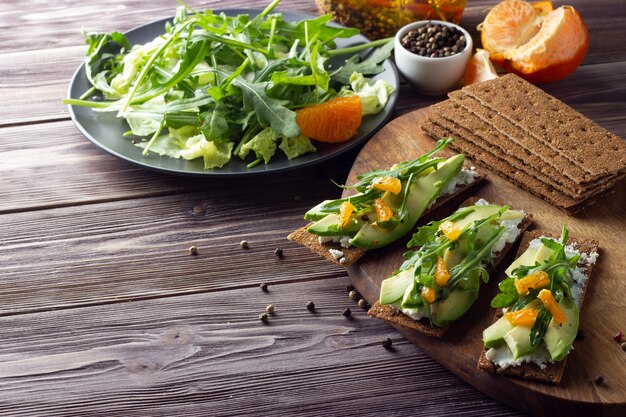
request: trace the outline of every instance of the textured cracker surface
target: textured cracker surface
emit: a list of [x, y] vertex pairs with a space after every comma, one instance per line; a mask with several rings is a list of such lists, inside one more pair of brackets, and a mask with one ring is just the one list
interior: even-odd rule
[[423, 130], [433, 137], [446, 136], [452, 136], [458, 139], [450, 145], [455, 149], [473, 159], [476, 163], [484, 166], [516, 184], [535, 195], [568, 212], [573, 213], [595, 202], [599, 196], [605, 195], [607, 190], [611, 191], [617, 181], [622, 179], [623, 175], [611, 181], [600, 184], [590, 190], [587, 194], [575, 197], [562, 193], [551, 185], [544, 182], [529, 174], [529, 168], [521, 166], [508, 158], [504, 159], [505, 155], [495, 155], [479, 138], [464, 127], [458, 125], [444, 117], [434, 116], [430, 120], [422, 123]]
[[[445, 111], [441, 113], [448, 119], [455, 121], [462, 121], [464, 126], [471, 126], [471, 130], [485, 142], [496, 148], [498, 153], [519, 160], [522, 164], [534, 167], [530, 172], [538, 174], [539, 179], [544, 179], [566, 194], [574, 196], [585, 194], [596, 184], [584, 185], [586, 174], [582, 169], [554, 150], [544, 145], [531, 136], [523, 129], [515, 125], [505, 118], [482, 104], [471, 96], [464, 95], [461, 90], [450, 94], [451, 99], [447, 103]], [[606, 177], [608, 178], [615, 177], [615, 173]]]
[[[566, 364], [567, 356], [561, 361], [552, 364], [548, 364], [544, 370], [534, 363], [525, 363], [519, 366], [514, 366], [504, 369], [494, 364], [485, 356], [488, 348], [484, 348], [479, 359], [477, 366], [480, 369], [493, 373], [556, 384], [560, 383], [564, 373]], [[542, 236], [546, 236], [558, 238], [556, 235], [539, 230], [535, 230], [530, 232], [526, 232], [523, 237], [517, 253], [516, 258], [520, 257], [528, 247], [531, 241]], [[599, 248], [599, 243], [594, 240], [578, 240], [570, 237], [568, 243], [576, 242], [578, 245], [578, 250], [587, 254], [598, 252]], [[591, 278], [593, 265], [589, 265], [585, 272], [587, 277]], [[589, 278], [585, 286], [581, 303], [581, 309], [589, 283]], [[499, 308], [494, 316], [493, 323], [503, 314]]]
[[463, 88], [462, 92], [473, 97], [511, 122], [522, 128], [544, 145], [558, 152], [585, 171], [585, 180], [593, 180], [608, 175], [626, 170], [626, 143], [616, 136], [565, 104], [514, 74], [509, 74], [481, 83], [473, 84]]

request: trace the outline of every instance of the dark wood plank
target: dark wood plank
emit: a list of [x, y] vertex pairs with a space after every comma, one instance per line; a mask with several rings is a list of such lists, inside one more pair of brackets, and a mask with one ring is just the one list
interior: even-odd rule
[[[47, 2], [33, 7], [31, 2], [20, 0], [2, 3], [0, 10], [0, 53], [6, 53], [73, 46], [82, 44], [83, 40], [80, 31], [82, 26], [91, 31], [125, 31], [148, 22], [172, 15], [177, 4], [169, 0], [151, 1], [149, 8], [141, 0], [101, 0], [96, 3], [87, 3], [76, 0], [65, 0], [61, 2]], [[555, 0], [555, 5], [571, 4], [582, 14], [590, 33], [590, 46], [588, 56], [583, 63], [589, 64], [621, 60], [626, 54], [626, 44], [623, 37], [618, 36], [619, 30], [626, 22], [626, 11], [621, 0], [605, 0], [601, 2], [580, 0]], [[475, 28], [483, 20], [488, 8], [500, 2], [500, 0], [473, 0], [468, 2], [461, 24], [475, 34]], [[200, 1], [187, 1], [189, 5], [198, 9], [209, 8], [262, 8], [270, 2], [262, 0], [233, 0], [226, 2], [218, 0]], [[317, 12], [314, 0], [283, 0], [278, 10], [294, 10], [313, 14]]]
[[[149, 6], [143, 0], [99, 0], [95, 2], [86, 2], [78, 0], [68, 0], [38, 3], [35, 8], [32, 2], [24, 0], [4, 2], [0, 7], [0, 46], [0, 53], [9, 53], [17, 51], [48, 49], [80, 45], [84, 43], [81, 33], [81, 26], [90, 31], [117, 31], [124, 32], [141, 25], [173, 15], [178, 4], [171, 0], [151, 0]], [[191, 0], [184, 3], [199, 10], [207, 9], [244, 8], [265, 8], [271, 1], [259, 0], [215, 0], [195, 1]], [[282, 0], [279, 10], [295, 10], [307, 13], [316, 13], [314, 1], [306, 0]]]
[[[267, 294], [254, 288], [2, 318], [0, 330], [3, 346], [0, 356], [0, 412], [3, 416], [34, 415], [159, 415], [214, 416], [291, 415], [362, 416], [393, 415], [481, 415], [516, 416], [521, 414], [485, 396], [446, 370], [401, 337], [389, 326], [370, 318], [345, 295], [346, 278], [272, 286]], [[276, 305], [276, 314], [266, 326], [257, 317], [270, 302]], [[393, 341], [393, 351], [386, 351], [379, 343], [389, 336]], [[316, 302], [317, 314], [311, 314], [304, 308], [308, 300]], [[341, 309], [349, 306], [353, 312], [351, 320], [341, 316]]]
[[[601, 254], [592, 276], [581, 316], [581, 327], [585, 336], [584, 341], [575, 345], [575, 349], [568, 358], [567, 368], [560, 384], [556, 386], [476, 371], [477, 358], [483, 349], [482, 333], [492, 322], [493, 310], [489, 308], [489, 302], [495, 294], [499, 280], [493, 277], [490, 283], [481, 287], [481, 295], [466, 315], [453, 323], [441, 339], [425, 336], [412, 329], [398, 327], [402, 334], [445, 366], [467, 381], [495, 398], [539, 416], [567, 416], [578, 413], [586, 416], [598, 411], [613, 415], [623, 415], [626, 411], [626, 384], [623, 377], [626, 366], [626, 357], [611, 337], [626, 321], [626, 312], [621, 306], [626, 295], [626, 283], [623, 279], [623, 272], [626, 268], [626, 260], [623, 256], [623, 232], [626, 228], [626, 220], [623, 209], [626, 205], [626, 183], [619, 184], [614, 195], [609, 196], [575, 216], [571, 216], [491, 173], [488, 184], [476, 191], [475, 196], [508, 204], [533, 215], [535, 227], [558, 236], [563, 225], [567, 225], [571, 235], [581, 240], [596, 240], [600, 242]], [[399, 160], [412, 159], [435, 147], [435, 140], [419, 129], [419, 124], [428, 116], [428, 108], [403, 115], [386, 125], [363, 149], [357, 158], [350, 174], [351, 182], [355, 180], [357, 173], [388, 166]], [[379, 298], [381, 281], [402, 264], [406, 242], [402, 242], [373, 253], [348, 269], [349, 275], [363, 295], [372, 303]], [[508, 256], [497, 269], [503, 271], [514, 257]], [[594, 385], [594, 378], [601, 374], [607, 385]], [[484, 170], [488, 168], [477, 159], [473, 163]]]
[[[177, 195], [0, 215], [0, 230], [7, 231], [0, 236], [0, 315], [97, 303], [257, 285], [265, 280], [271, 282], [319, 279], [345, 275], [344, 269], [324, 261], [304, 248], [286, 240], [287, 234], [305, 224], [302, 215], [307, 209], [323, 199], [339, 195], [339, 190], [326, 179], [318, 180], [293, 181], [293, 177], [283, 176], [284, 180], [257, 182], [244, 181], [216, 183], [205, 193]], [[284, 248], [285, 257], [279, 260], [272, 252], [278, 247]], [[188, 251], [190, 245], [198, 246], [199, 256], [191, 256]], [[250, 248], [245, 250], [240, 247], [241, 239], [247, 239]], [[303, 184], [309, 184], [305, 194]]]
[[[2, 140], [0, 144], [0, 173], [3, 179], [0, 189], [0, 213], [29, 210], [70, 205], [161, 195], [206, 189], [219, 190], [225, 184], [236, 186], [247, 184], [250, 180], [222, 180], [182, 177], [156, 173], [136, 166], [105, 153], [83, 137], [70, 120], [57, 122], [2, 128]], [[262, 176], [254, 179], [258, 186], [273, 188], [287, 181], [320, 182], [324, 189], [338, 192], [338, 188], [332, 186], [331, 179], [343, 182], [356, 152], [350, 153], [316, 167], [298, 171], [287, 176], [281, 175]]]
[[[58, 38], [63, 42], [50, 49], [33, 50], [25, 45], [20, 46], [25, 52], [12, 45], [11, 49], [0, 55], [0, 98], [12, 105], [0, 107], [0, 126], [22, 123], [56, 120], [68, 118], [67, 107], [60, 101], [65, 97], [68, 83], [72, 75], [81, 63], [85, 48], [77, 28], [73, 37], [67, 32], [72, 25], [48, 22], [43, 28], [52, 28], [60, 32]], [[592, 19], [599, 27], [590, 27], [592, 43], [589, 54], [582, 66], [568, 79], [546, 87], [552, 94], [561, 91], [577, 96], [579, 85], [585, 85], [587, 91], [576, 102], [589, 103], [587, 94], [593, 94], [599, 103], [610, 102], [608, 108], [591, 101], [590, 106], [600, 114], [612, 109], [612, 103], [624, 104], [623, 95], [625, 70], [623, 61], [614, 66], [607, 63], [626, 60], [626, 43], [617, 36], [609, 35], [613, 30], [626, 24], [626, 9], [605, 1], [602, 7], [591, 5], [596, 3], [579, 1], [581, 9], [589, 8], [589, 16], [597, 12], [600, 17]], [[109, 8], [120, 13], [115, 15], [107, 13], [97, 20], [102, 30], [125, 30], [168, 14], [167, 9], [173, 7], [169, 1], [163, 8], [149, 9], [142, 8], [139, 15], [134, 4], [122, 9], [115, 6]], [[485, 1], [470, 6], [462, 23], [471, 31], [483, 19], [485, 7], [496, 2]], [[404, 105], [400, 102], [398, 109], [400, 113], [433, 103], [433, 97], [419, 97], [410, 91]], [[313, 2], [297, 1], [286, 1], [281, 5], [284, 9], [311, 12]], [[99, 6], [77, 6], [81, 13], [81, 18], [88, 22], [95, 13], [100, 13]], [[56, 39], [55, 36], [34, 38], [28, 32], [20, 36], [28, 40], [28, 45], [37, 45], [40, 39]], [[7, 16], [23, 13], [22, 9], [0, 14], [0, 18], [12, 22]], [[13, 36], [8, 30], [0, 31], [0, 45], [8, 45], [12, 38], [2, 42], [1, 36]], [[51, 3], [51, 16], [58, 15], [56, 3]], [[233, 2], [229, 7], [241, 6], [245, 2]], [[588, 69], [589, 64], [606, 63], [603, 66], [593, 66]], [[157, 10], [153, 19], [144, 16], [152, 15], [152, 10]], [[616, 10], [607, 16], [607, 9]], [[45, 17], [45, 12], [38, 12], [41, 18]], [[611, 45], [614, 39], [620, 46]], [[602, 54], [596, 59], [594, 53]]]

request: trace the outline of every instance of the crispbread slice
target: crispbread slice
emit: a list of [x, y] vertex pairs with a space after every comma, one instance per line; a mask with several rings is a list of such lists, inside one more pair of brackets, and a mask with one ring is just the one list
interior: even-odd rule
[[521, 128], [489, 108], [482, 105], [478, 100], [459, 91], [449, 93], [451, 100], [445, 112], [437, 112], [450, 120], [456, 120], [464, 126], [472, 126], [472, 131], [486, 142], [495, 147], [493, 152], [519, 159], [522, 164], [531, 167], [528, 171], [538, 177], [542, 177], [557, 189], [565, 194], [575, 197], [587, 194], [595, 189], [600, 182], [610, 181], [617, 174], [610, 174], [590, 184], [581, 184], [585, 176], [585, 172], [562, 155], [547, 147]]
[[[299, 229], [298, 229], [287, 236], [288, 239], [307, 247], [310, 251], [323, 257], [327, 260], [341, 266], [346, 267], [351, 265], [367, 252], [368, 250], [354, 247], [344, 248], [337, 242], [332, 242], [320, 243], [318, 236], [307, 232], [307, 228], [313, 223], [311, 223]], [[479, 173], [472, 183], [459, 186], [454, 193], [441, 197], [437, 198], [435, 202], [425, 210], [422, 216], [423, 217], [449, 202], [485, 180], [485, 176]], [[341, 250], [345, 259], [342, 263], [330, 253], [330, 249]]]
[[[567, 356], [563, 360], [556, 363], [548, 364], [544, 370], [534, 363], [524, 363], [518, 366], [512, 366], [504, 369], [497, 366], [486, 357], [487, 348], [484, 348], [478, 361], [477, 367], [488, 372], [517, 377], [556, 384], [560, 383], [564, 372]], [[523, 237], [517, 253], [516, 258], [520, 257], [528, 247], [531, 241], [541, 236], [559, 238], [553, 234], [544, 232], [540, 230], [536, 230], [531, 232], [526, 232]], [[589, 240], [581, 241], [570, 237], [568, 244], [575, 242], [578, 246], [577, 250], [584, 253], [597, 253], [599, 248], [599, 243], [594, 240]], [[594, 264], [588, 264], [586, 268], [585, 273], [588, 279], [583, 292], [580, 309], [582, 306], [593, 268]], [[495, 313], [493, 323], [502, 316], [502, 310], [498, 309]]]
[[521, 127], [540, 142], [562, 155], [585, 171], [585, 176], [581, 182], [591, 182], [608, 174], [626, 172], [626, 143], [616, 136], [557, 99], [512, 73], [483, 83], [476, 83], [463, 88], [463, 93], [474, 97], [483, 105], [497, 112], [512, 123]]
[[[432, 327], [427, 319], [415, 320], [405, 315], [390, 305], [382, 305], [378, 301], [367, 311], [370, 317], [382, 319], [394, 324], [409, 328], [428, 336], [441, 338], [449, 326], [441, 327]], [[493, 266], [488, 264], [487, 268], [491, 274], [495, 269], [500, 262], [507, 254], [519, 238], [515, 242], [509, 243], [502, 249], [494, 260]], [[525, 217], [519, 225], [520, 236], [525, 232], [532, 223], [532, 215], [527, 212]], [[460, 207], [465, 207], [473, 205], [481, 198], [478, 197], [470, 197], [462, 203]], [[501, 204], [498, 202], [491, 202], [494, 204]]]
[[624, 174], [612, 181], [598, 186], [586, 195], [575, 198], [564, 194], [542, 181], [533, 176], [529, 175], [524, 167], [515, 166], [511, 161], [502, 159], [489, 151], [486, 144], [464, 127], [457, 125], [444, 118], [435, 116], [428, 121], [422, 122], [422, 129], [433, 137], [450, 136], [459, 138], [450, 145], [460, 152], [464, 153], [479, 164], [483, 165], [535, 195], [566, 211], [570, 214], [574, 214], [581, 209], [590, 205], [596, 201], [599, 196], [603, 196], [611, 192], [615, 183], [623, 178]]

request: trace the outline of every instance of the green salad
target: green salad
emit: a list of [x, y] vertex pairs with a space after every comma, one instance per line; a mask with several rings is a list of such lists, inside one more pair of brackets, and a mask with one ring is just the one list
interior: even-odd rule
[[[203, 157], [205, 169], [221, 168], [235, 156], [249, 162], [248, 167], [270, 162], [279, 148], [290, 160], [316, 149], [309, 138], [301, 134], [296, 119], [296, 110], [339, 97], [356, 94], [360, 97], [363, 115], [374, 114], [382, 110], [394, 89], [384, 80], [374, 82], [366, 77], [382, 72], [381, 63], [389, 57], [394, 43], [389, 39], [338, 49], [334, 41], [339, 38], [350, 38], [360, 32], [356, 29], [329, 26], [331, 15], [294, 22], [285, 21], [280, 13], [271, 13], [281, 0], [275, 0], [257, 16], [241, 15], [232, 17], [209, 10], [198, 12], [184, 5], [178, 8], [174, 20], [166, 24], [164, 34], [143, 45], [132, 45], [122, 33], [84, 33], [88, 47], [85, 60], [85, 73], [92, 87], [77, 99], [64, 99], [65, 104], [89, 107], [98, 112], [114, 112], [128, 122], [129, 130], [126, 134], [144, 153], [153, 152], [163, 156], [191, 160]], [[360, 51], [377, 47], [367, 58], [361, 59]], [[330, 59], [341, 55], [343, 59]]]

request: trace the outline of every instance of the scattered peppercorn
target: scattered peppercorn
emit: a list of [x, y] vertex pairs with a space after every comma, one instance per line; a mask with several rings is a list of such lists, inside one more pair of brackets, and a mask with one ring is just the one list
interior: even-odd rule
[[241, 240], [240, 245], [242, 249], [248, 249], [249, 247], [248, 241], [246, 240]]
[[346, 290], [349, 294], [350, 292], [355, 290], [355, 288], [352, 284], [348, 284], [346, 288]]
[[283, 256], [283, 249], [281, 248], [276, 248], [274, 252], [274, 253], [278, 258], [282, 258]]
[[196, 255], [198, 254], [198, 250], [196, 246], [190, 246], [189, 249], [190, 254], [192, 255]]
[[622, 342], [620, 346], [621, 346], [622, 350], [626, 352], [626, 342]]
[[392, 346], [393, 341], [389, 338], [387, 338], [381, 342], [382, 346], [386, 349], [390, 349]]
[[369, 309], [369, 305], [368, 302], [364, 299], [360, 299], [358, 302], [358, 306], [364, 309]]
[[595, 384], [598, 385], [602, 385], [604, 383], [604, 379], [603, 376], [597, 376], [594, 380]]
[[619, 332], [615, 334], [613, 338], [615, 342], [620, 343], [623, 341], [623, 337], [624, 337], [623, 331], [619, 331]]
[[342, 312], [343, 316], [347, 317], [351, 316], [351, 309], [349, 308], [344, 308]]
[[301, 201], [301, 197], [299, 195], [295, 195], [297, 196], [294, 196], [294, 201]]
[[262, 283], [261, 282], [260, 287], [263, 292], [268, 292], [268, 284], [266, 283]]
[[269, 304], [266, 308], [266, 309], [267, 314], [273, 315], [275, 311], [275, 306], [273, 304]]
[[313, 312], [315, 311], [315, 305], [312, 301], [308, 301], [310, 302], [307, 302], [306, 307], [308, 311]]
[[430, 23], [410, 31], [401, 39], [402, 46], [412, 53], [422, 56], [435, 58], [452, 56], [459, 53], [464, 50], [467, 44], [466, 39], [462, 31], [455, 27], [451, 27], [441, 24], [436, 24]]
[[263, 323], [267, 323], [268, 321], [268, 317], [267, 313], [261, 313], [260, 315], [259, 313], [259, 318]]
[[584, 333], [580, 328], [577, 333], [576, 338], [577, 341], [581, 341], [585, 338]]
[[349, 298], [356, 301], [359, 297], [359, 294], [354, 290], [350, 290], [348, 294]]

